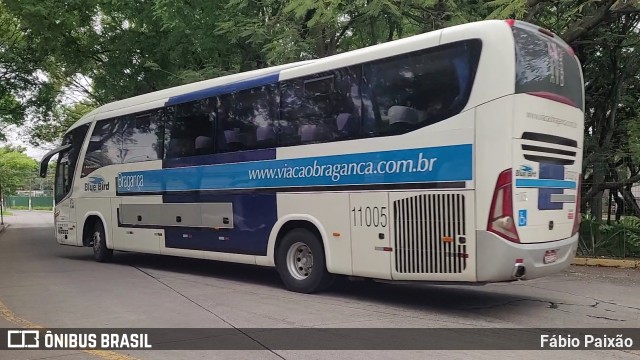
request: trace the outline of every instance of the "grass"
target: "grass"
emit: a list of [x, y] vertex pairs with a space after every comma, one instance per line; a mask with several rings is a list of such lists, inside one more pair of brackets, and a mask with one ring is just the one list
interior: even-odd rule
[[42, 210], [51, 211], [52, 209], [52, 207], [51, 207], [36, 206], [31, 209], [36, 210]]
[[[52, 207], [40, 206], [34, 206], [33, 205], [32, 210], [40, 210], [51, 211], [52, 209]], [[11, 209], [16, 210], [29, 210], [28, 206], [12, 206]]]

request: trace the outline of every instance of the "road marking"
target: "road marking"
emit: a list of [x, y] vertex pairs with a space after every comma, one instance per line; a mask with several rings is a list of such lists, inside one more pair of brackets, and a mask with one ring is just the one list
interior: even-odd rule
[[[23, 328], [36, 329], [47, 329], [40, 325], [31, 322], [18, 316], [0, 301], [0, 316], [11, 323], [12, 323], [19, 327]], [[100, 358], [108, 360], [140, 360], [137, 358], [107, 350], [80, 350], [83, 352], [100, 357]]]

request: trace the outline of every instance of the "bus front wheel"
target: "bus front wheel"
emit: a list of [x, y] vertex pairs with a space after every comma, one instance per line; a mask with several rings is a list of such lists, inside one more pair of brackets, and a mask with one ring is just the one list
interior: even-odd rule
[[113, 253], [112, 249], [107, 248], [106, 241], [106, 236], [103, 224], [100, 220], [96, 220], [93, 231], [91, 235], [92, 239], [93, 251], [95, 260], [99, 262], [105, 262], [111, 259]]
[[327, 271], [324, 251], [321, 240], [312, 232], [303, 228], [290, 230], [283, 238], [277, 249], [277, 269], [286, 288], [292, 291], [303, 293], [311, 293], [324, 290], [330, 286], [333, 280], [334, 276]]

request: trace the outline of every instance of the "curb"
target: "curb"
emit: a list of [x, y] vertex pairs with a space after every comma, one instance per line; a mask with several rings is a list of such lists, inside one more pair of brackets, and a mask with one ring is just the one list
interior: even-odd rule
[[608, 267], [625, 268], [629, 268], [633, 269], [636, 268], [640, 268], [640, 260], [632, 259], [618, 259], [596, 258], [582, 258], [576, 257], [572, 264], [579, 266], [591, 266]]

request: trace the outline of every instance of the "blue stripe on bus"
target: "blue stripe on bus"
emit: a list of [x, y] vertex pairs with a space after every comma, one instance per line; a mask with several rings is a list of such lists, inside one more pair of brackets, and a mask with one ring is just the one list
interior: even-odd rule
[[193, 101], [215, 96], [234, 92], [270, 84], [275, 83], [279, 80], [279, 72], [278, 72], [242, 80], [228, 84], [213, 87], [175, 96], [168, 99], [166, 106], [169, 106]]
[[185, 195], [169, 194], [163, 196], [163, 203], [198, 203], [202, 202], [213, 203], [217, 202], [232, 203], [234, 229], [173, 228], [165, 228], [165, 247], [170, 248], [196, 250], [255, 255], [266, 255], [270, 232], [277, 220], [276, 194], [262, 195], [245, 194], [241, 195], [206, 195], [195, 193]]
[[465, 181], [472, 179], [472, 144], [447, 146], [313, 157], [258, 161], [174, 168], [155, 170], [126, 172], [118, 174], [117, 194], [138, 193], [159, 193], [175, 191], [191, 191], [280, 188], [286, 187], [331, 186]]
[[273, 147], [268, 149], [252, 150], [246, 151], [223, 153], [188, 157], [164, 160], [163, 164], [163, 168], [174, 168], [191, 166], [212, 165], [217, 164], [238, 163], [254, 161], [273, 160], [276, 158], [276, 151]]
[[577, 185], [575, 181], [563, 180], [537, 179], [516, 179], [516, 188], [545, 188], [568, 189], [576, 189]]

